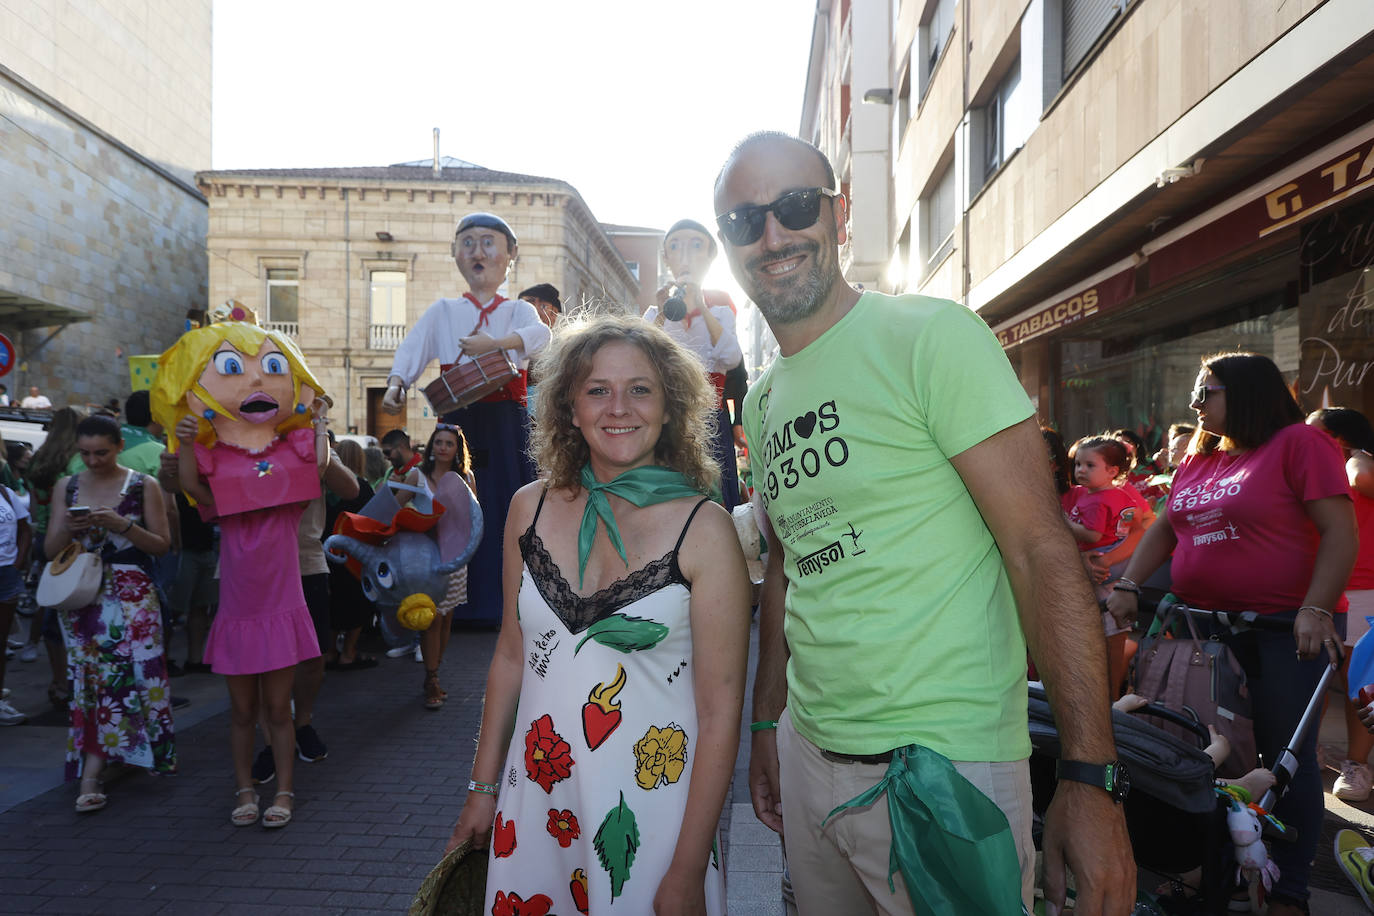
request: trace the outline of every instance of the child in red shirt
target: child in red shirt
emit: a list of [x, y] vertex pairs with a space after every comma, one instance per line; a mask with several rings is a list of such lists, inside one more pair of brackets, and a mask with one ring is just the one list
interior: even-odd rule
[[[1070, 450], [1076, 483], [1062, 499], [1068, 525], [1082, 551], [1109, 549], [1125, 540], [1137, 510], [1135, 500], [1120, 487], [1133, 463], [1126, 444], [1107, 435], [1082, 438]], [[1108, 646], [1109, 674], [1112, 696], [1117, 697], [1126, 672], [1125, 652], [1129, 630], [1119, 626], [1111, 615], [1103, 612], [1103, 622]], [[1099, 597], [1105, 597], [1105, 586], [1099, 586]]]

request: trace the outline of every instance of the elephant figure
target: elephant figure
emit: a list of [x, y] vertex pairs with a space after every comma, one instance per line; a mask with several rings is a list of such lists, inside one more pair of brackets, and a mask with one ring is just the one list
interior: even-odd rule
[[397, 531], [381, 544], [368, 543], [348, 535], [336, 534], [325, 539], [326, 556], [332, 562], [342, 564], [353, 558], [360, 564], [359, 578], [365, 596], [377, 606], [384, 638], [390, 645], [404, 645], [411, 637], [397, 620], [397, 610], [411, 596], [427, 595], [432, 606], [443, 599], [448, 588], [450, 576], [462, 568], [471, 560], [483, 535], [483, 515], [475, 497], [468, 491], [468, 505], [464, 507], [445, 507], [446, 512], [466, 512], [470, 522], [470, 532], [465, 546], [459, 554], [446, 562], [441, 560], [437, 542], [428, 534], [405, 530]]

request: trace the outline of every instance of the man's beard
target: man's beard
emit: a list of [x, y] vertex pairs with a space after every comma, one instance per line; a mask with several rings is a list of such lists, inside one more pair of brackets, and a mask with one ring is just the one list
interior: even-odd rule
[[765, 290], [757, 286], [747, 290], [752, 300], [770, 323], [791, 323], [810, 317], [823, 305], [836, 280], [836, 263], [834, 259], [822, 258], [822, 246], [812, 241], [753, 258], [746, 264], [747, 274], [752, 280], [764, 264], [802, 255], [810, 255], [810, 267], [783, 290]]

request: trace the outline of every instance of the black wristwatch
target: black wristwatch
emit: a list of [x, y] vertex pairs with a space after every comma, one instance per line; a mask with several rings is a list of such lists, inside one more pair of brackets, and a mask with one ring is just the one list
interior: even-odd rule
[[1129, 771], [1122, 761], [1115, 761], [1104, 764], [1095, 764], [1070, 760], [1058, 760], [1055, 774], [1061, 780], [1065, 779], [1083, 783], [1104, 789], [1118, 805], [1125, 800], [1129, 793], [1131, 785]]

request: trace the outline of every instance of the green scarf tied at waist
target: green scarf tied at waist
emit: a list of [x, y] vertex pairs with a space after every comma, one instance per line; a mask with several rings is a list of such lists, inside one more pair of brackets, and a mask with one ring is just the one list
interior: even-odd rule
[[912, 745], [893, 751], [893, 759], [881, 782], [830, 812], [821, 827], [842, 810], [872, 806], [886, 793], [892, 834], [889, 863], [889, 888], [896, 892], [891, 875], [900, 870], [916, 914], [1022, 914], [1020, 864], [1008, 821], [999, 807], [958, 772], [947, 758], [928, 748]]
[[680, 471], [656, 465], [645, 465], [628, 470], [606, 483], [597, 482], [589, 464], [582, 467], [579, 481], [587, 493], [587, 500], [579, 531], [578, 546], [579, 570], [579, 589], [582, 585], [585, 569], [596, 532], [598, 518], [605, 523], [609, 539], [628, 569], [628, 559], [607, 494], [615, 494], [639, 508], [689, 496], [704, 496]]

